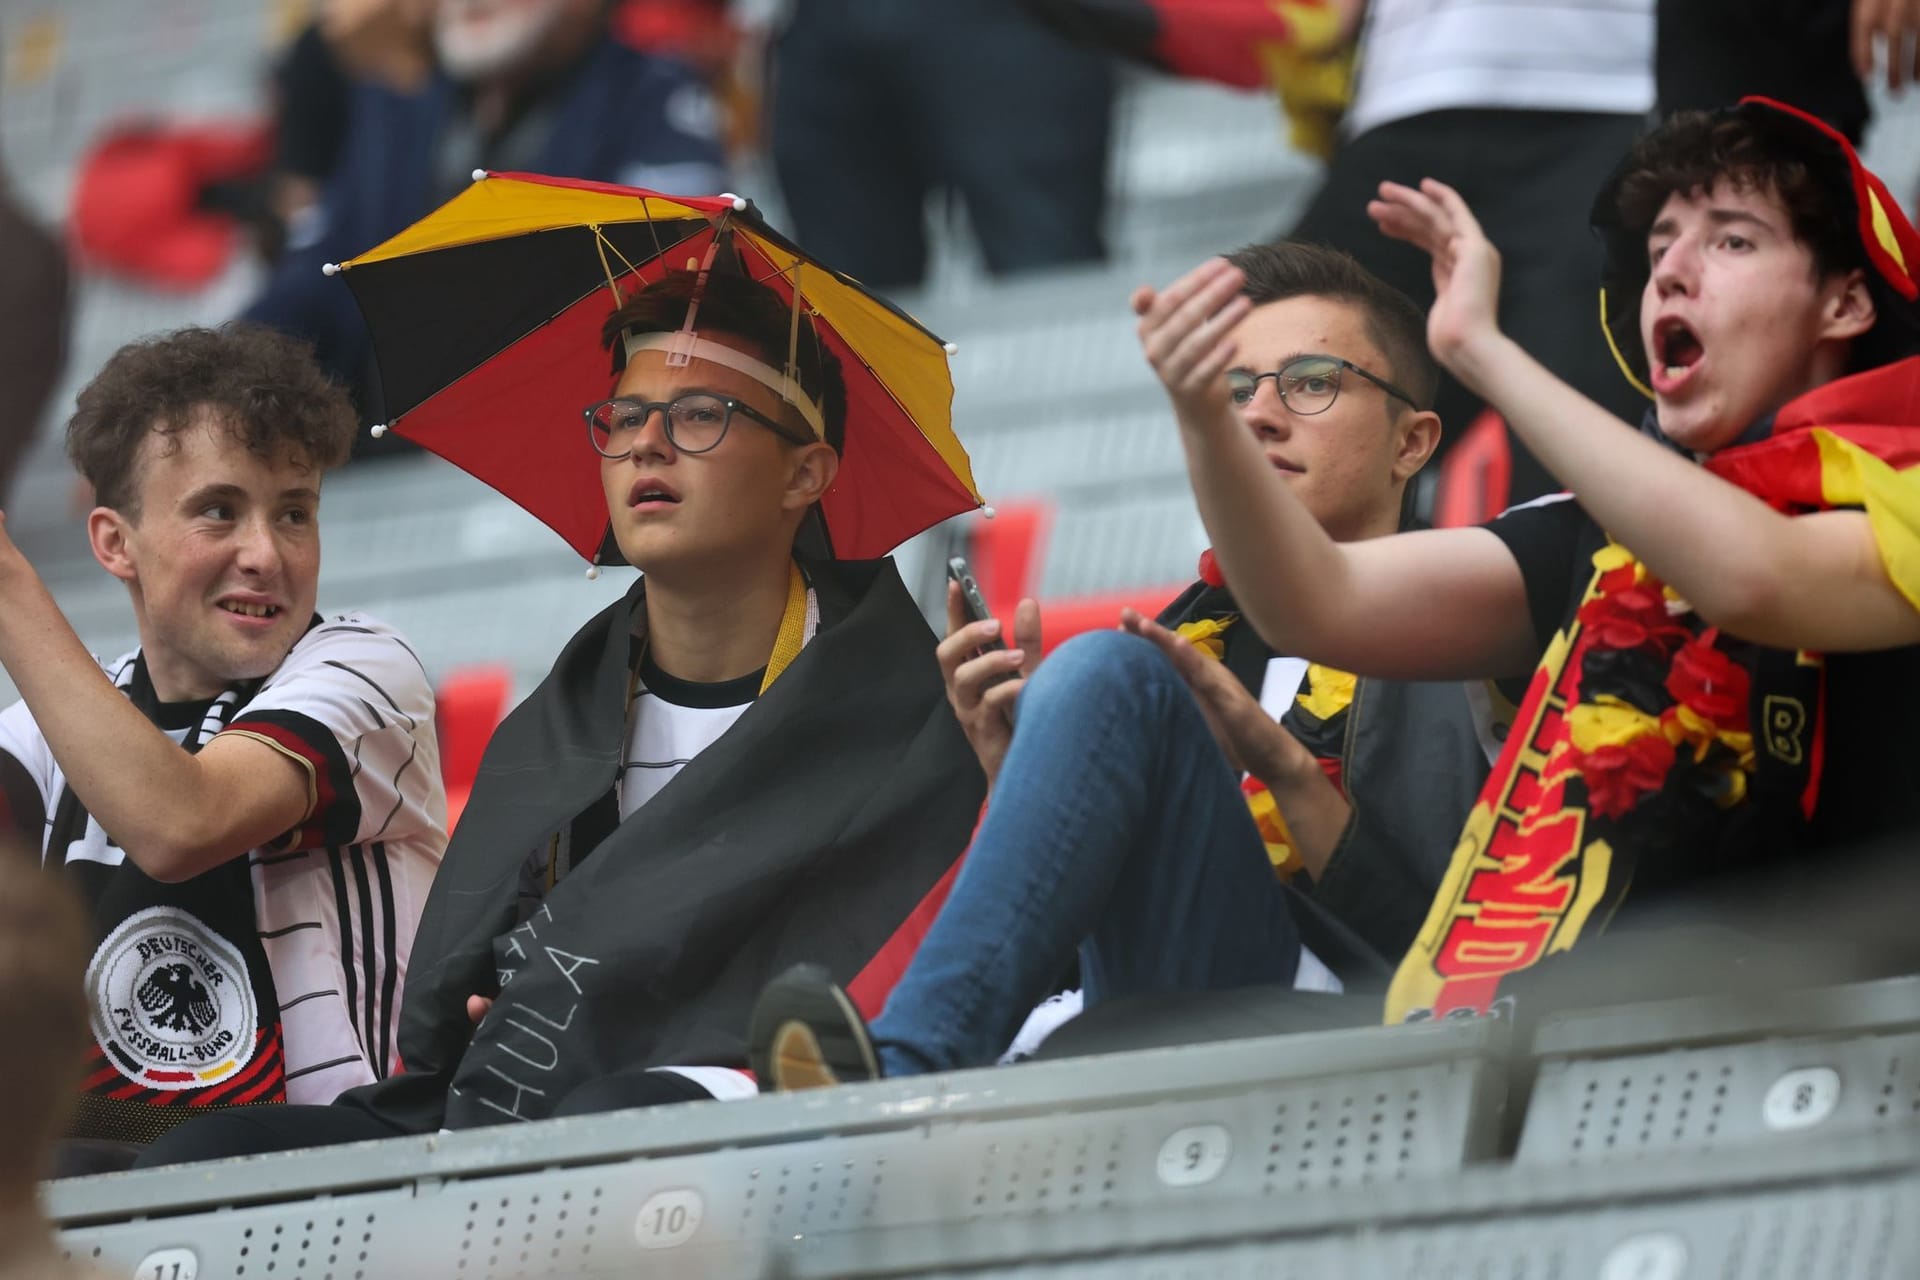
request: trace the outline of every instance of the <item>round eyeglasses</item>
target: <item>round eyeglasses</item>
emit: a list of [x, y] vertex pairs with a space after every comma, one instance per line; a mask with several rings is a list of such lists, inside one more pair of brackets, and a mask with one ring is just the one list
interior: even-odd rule
[[1245, 407], [1252, 402], [1262, 381], [1272, 378], [1282, 400], [1293, 413], [1307, 416], [1320, 414], [1332, 406], [1340, 392], [1343, 372], [1350, 371], [1418, 411], [1419, 406], [1411, 396], [1388, 381], [1345, 359], [1328, 355], [1312, 354], [1295, 358], [1274, 372], [1256, 374], [1244, 369], [1229, 370], [1226, 376], [1232, 401], [1236, 407]]
[[664, 403], [625, 398], [608, 399], [582, 410], [594, 449], [603, 457], [618, 458], [630, 455], [636, 437], [656, 411], [664, 413], [666, 437], [675, 450], [693, 455], [711, 451], [721, 443], [736, 413], [753, 420], [792, 444], [810, 444], [812, 437], [800, 438], [780, 423], [739, 400], [703, 392], [689, 392]]

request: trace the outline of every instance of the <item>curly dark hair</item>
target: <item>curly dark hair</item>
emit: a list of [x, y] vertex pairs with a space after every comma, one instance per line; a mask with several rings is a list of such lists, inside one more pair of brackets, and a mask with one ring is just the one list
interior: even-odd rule
[[1367, 333], [1391, 366], [1385, 375], [1412, 394], [1421, 409], [1431, 408], [1438, 383], [1438, 368], [1429, 352], [1425, 337], [1425, 318], [1419, 307], [1406, 295], [1368, 271], [1349, 254], [1323, 245], [1300, 242], [1249, 245], [1226, 255], [1228, 261], [1243, 272], [1246, 281], [1242, 292], [1256, 306], [1298, 296], [1318, 296], [1353, 305], [1362, 313]]
[[67, 452], [74, 466], [93, 487], [97, 502], [138, 520], [141, 447], [151, 434], [158, 448], [175, 449], [179, 432], [210, 418], [258, 458], [276, 459], [290, 452], [323, 472], [341, 465], [347, 456], [358, 420], [347, 393], [322, 373], [308, 344], [256, 325], [235, 322], [218, 328], [190, 327], [127, 344], [113, 355], [80, 394], [66, 432]]
[[1669, 197], [1705, 192], [1724, 181], [1741, 190], [1771, 194], [1781, 202], [1796, 240], [1808, 247], [1815, 273], [1823, 280], [1861, 268], [1877, 311], [1874, 328], [1851, 341], [1849, 371], [1877, 367], [1920, 351], [1920, 310], [1896, 294], [1870, 262], [1862, 237], [1851, 168], [1839, 142], [1809, 122], [1759, 101], [1711, 111], [1678, 113], [1642, 137], [1600, 189], [1590, 219], [1605, 249], [1606, 322], [1616, 349], [1636, 375], [1645, 376], [1646, 362], [1639, 332], [1639, 300], [1649, 275], [1647, 235]]
[[[723, 262], [709, 273], [695, 322], [699, 329], [729, 334], [752, 343], [762, 360], [778, 370], [785, 365], [792, 317], [790, 306], [771, 289]], [[616, 377], [626, 364], [622, 334], [673, 333], [681, 328], [699, 279], [697, 272], [676, 269], [638, 292], [608, 316], [602, 328], [602, 343], [611, 353]], [[811, 316], [802, 313], [796, 359], [801, 389], [820, 403], [827, 444], [843, 456], [847, 404], [846, 389], [838, 358], [820, 341]]]
[[1637, 141], [1620, 170], [1614, 204], [1621, 231], [1643, 242], [1669, 197], [1705, 193], [1722, 181], [1740, 190], [1771, 193], [1779, 199], [1788, 214], [1794, 236], [1809, 247], [1819, 274], [1829, 276], [1868, 265], [1858, 229], [1850, 175], [1836, 146], [1809, 146], [1812, 132], [1804, 123], [1767, 108], [1753, 106], [1729, 111], [1679, 113]]

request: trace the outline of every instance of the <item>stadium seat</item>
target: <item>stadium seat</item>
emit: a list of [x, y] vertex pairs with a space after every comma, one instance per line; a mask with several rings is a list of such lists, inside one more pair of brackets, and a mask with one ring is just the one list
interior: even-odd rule
[[[1039, 566], [1044, 564], [1053, 523], [1053, 506], [1043, 501], [1024, 501], [1001, 506], [992, 520], [974, 520], [969, 537], [970, 559], [988, 606], [997, 617], [1010, 618], [1020, 598], [1037, 593]], [[1185, 582], [1171, 585], [1042, 600], [1042, 653], [1049, 652], [1079, 633], [1115, 627], [1124, 607], [1152, 616], [1186, 586]]]
[[1441, 460], [1432, 523], [1438, 528], [1474, 526], [1492, 519], [1508, 506], [1512, 468], [1511, 446], [1505, 421], [1493, 409], [1485, 409], [1469, 425], [1455, 445]]
[[445, 676], [436, 690], [436, 728], [440, 747], [441, 770], [447, 797], [447, 827], [451, 833], [468, 798], [488, 741], [507, 711], [513, 683], [512, 673], [502, 665], [486, 665], [456, 669]]

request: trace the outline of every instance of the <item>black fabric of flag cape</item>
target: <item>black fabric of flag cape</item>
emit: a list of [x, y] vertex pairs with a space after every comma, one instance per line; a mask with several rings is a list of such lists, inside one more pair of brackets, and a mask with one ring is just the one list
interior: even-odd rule
[[[792, 962], [820, 962], [845, 984], [870, 969], [897, 974], [910, 940], [896, 936], [964, 851], [984, 794], [984, 779], [945, 699], [931, 634], [889, 560], [805, 565], [820, 606], [820, 631], [773, 685], [657, 796], [577, 861], [524, 920], [515, 907], [520, 874], [530, 853], [608, 797], [621, 756], [633, 626], [644, 583], [588, 623], [561, 654], [547, 680], [503, 723], [492, 742], [422, 918], [403, 1001], [400, 1048], [406, 1074], [348, 1094], [344, 1099], [416, 1131], [542, 1118], [573, 1088], [617, 1070], [653, 1065], [743, 1065], [750, 1005], [767, 979]], [[497, 997], [477, 1030], [469, 1024], [464, 1002], [473, 993]]]

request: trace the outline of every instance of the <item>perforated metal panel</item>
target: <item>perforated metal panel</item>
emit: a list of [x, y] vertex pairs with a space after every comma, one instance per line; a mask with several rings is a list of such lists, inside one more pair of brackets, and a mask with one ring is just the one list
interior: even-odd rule
[[[340, 1280], [475, 1280], [603, 1274], [730, 1275], [757, 1264], [773, 1246], [904, 1230], [941, 1232], [1097, 1221], [1108, 1215], [1225, 1203], [1288, 1204], [1304, 1190], [1367, 1189], [1450, 1172], [1491, 1149], [1501, 1089], [1496, 1027], [1447, 1026], [1405, 1031], [1374, 1029], [1215, 1046], [1204, 1058], [1166, 1050], [961, 1074], [978, 1092], [956, 1092], [940, 1079], [889, 1082], [823, 1094], [705, 1105], [248, 1160], [193, 1170], [195, 1211], [150, 1221], [68, 1229], [69, 1246], [126, 1268], [165, 1250], [191, 1249], [203, 1275]], [[100, 1217], [119, 1186], [179, 1190], [164, 1173], [95, 1180], [93, 1197], [66, 1188], [54, 1209]], [[324, 1169], [366, 1178], [391, 1175], [397, 1187], [311, 1201], [307, 1190], [327, 1187]], [[267, 1193], [284, 1202], [226, 1209]], [[1439, 1060], [1417, 1065], [1387, 1065], [1420, 1057], [1426, 1046]], [[464, 1168], [450, 1174], [441, 1158], [452, 1152]], [[637, 1135], [624, 1151], [616, 1142], [621, 1129]], [[1303, 1078], [1275, 1078], [1288, 1065]]]
[[1524, 1163], [1588, 1162], [1676, 1149], [1708, 1150], [1729, 1145], [1786, 1140], [1816, 1130], [1829, 1134], [1910, 1128], [1920, 1135], [1920, 1034], [1803, 1038], [1588, 1059], [1543, 1061], [1527, 1109], [1517, 1158]]
[[1330, 1277], [1390, 1280], [1909, 1280], [1920, 1271], [1920, 1233], [1907, 1210], [1920, 1201], [1920, 1180], [1907, 1179], [1846, 1188], [1812, 1187], [1745, 1197], [1713, 1198], [1709, 1188], [1674, 1205], [1621, 1209], [1595, 1204], [1572, 1212], [1452, 1225], [1396, 1226], [1319, 1238], [1216, 1244], [1142, 1255], [974, 1270], [901, 1273], [934, 1276], [982, 1275], [1053, 1280], [1206, 1280], [1325, 1280]]

